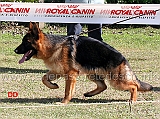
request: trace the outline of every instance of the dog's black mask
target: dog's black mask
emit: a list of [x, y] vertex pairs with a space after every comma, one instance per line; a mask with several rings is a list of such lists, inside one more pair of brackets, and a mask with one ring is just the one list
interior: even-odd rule
[[20, 54], [25, 54], [23, 56], [19, 61], [20, 64], [24, 62], [25, 61], [29, 60], [32, 56], [37, 54], [37, 50], [31, 45], [34, 43], [35, 39], [35, 37], [32, 37], [34, 36], [30, 33], [27, 33], [22, 40], [22, 42], [15, 50], [14, 49], [15, 53]]

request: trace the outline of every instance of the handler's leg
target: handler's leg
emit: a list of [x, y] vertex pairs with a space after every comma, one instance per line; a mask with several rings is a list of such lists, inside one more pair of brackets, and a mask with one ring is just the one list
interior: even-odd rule
[[[101, 31], [102, 24], [88, 24], [88, 29], [89, 33], [88, 31], [88, 36], [96, 39], [100, 41], [103, 41], [102, 36], [101, 38], [102, 30]], [[92, 30], [93, 30], [93, 31], [92, 32]]]
[[79, 35], [81, 33], [82, 27], [79, 23], [68, 23], [67, 26], [67, 33], [68, 37], [70, 35]]

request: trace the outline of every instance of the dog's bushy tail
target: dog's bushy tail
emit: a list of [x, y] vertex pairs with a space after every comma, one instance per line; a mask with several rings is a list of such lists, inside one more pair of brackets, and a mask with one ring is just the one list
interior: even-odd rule
[[137, 90], [140, 91], [151, 91], [153, 88], [153, 86], [147, 83], [141, 81], [137, 79], [138, 82], [140, 86], [139, 86]]

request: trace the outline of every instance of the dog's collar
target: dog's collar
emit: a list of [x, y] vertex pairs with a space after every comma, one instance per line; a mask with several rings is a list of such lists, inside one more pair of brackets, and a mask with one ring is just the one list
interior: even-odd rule
[[74, 40], [77, 40], [79, 36], [80, 35], [70, 35], [66, 37], [67, 39], [70, 38], [74, 38]]

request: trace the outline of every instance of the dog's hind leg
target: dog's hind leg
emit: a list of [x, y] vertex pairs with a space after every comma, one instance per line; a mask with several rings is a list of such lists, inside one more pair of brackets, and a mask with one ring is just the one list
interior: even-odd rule
[[136, 76], [131, 69], [131, 68], [127, 61], [123, 62], [120, 65], [113, 69], [111, 71], [107, 78], [108, 78], [110, 83], [115, 89], [122, 90], [126, 90], [130, 91], [131, 94], [130, 99], [132, 101], [137, 101], [137, 91], [139, 86], [139, 82], [138, 84]]
[[47, 86], [47, 87], [51, 89], [56, 89], [60, 87], [55, 83], [50, 82], [57, 79], [61, 76], [60, 75], [56, 75], [56, 73], [50, 72], [49, 70], [49, 72], [45, 74], [42, 78], [42, 80], [43, 84]]
[[87, 75], [87, 78], [95, 83], [96, 83], [97, 87], [97, 88], [91, 91], [84, 94], [85, 97], [90, 97], [96, 95], [100, 93], [106, 89], [107, 89], [107, 87], [105, 83], [104, 78], [105, 78], [103, 74], [103, 77], [102, 75], [98, 75], [94, 74], [92, 75]]

